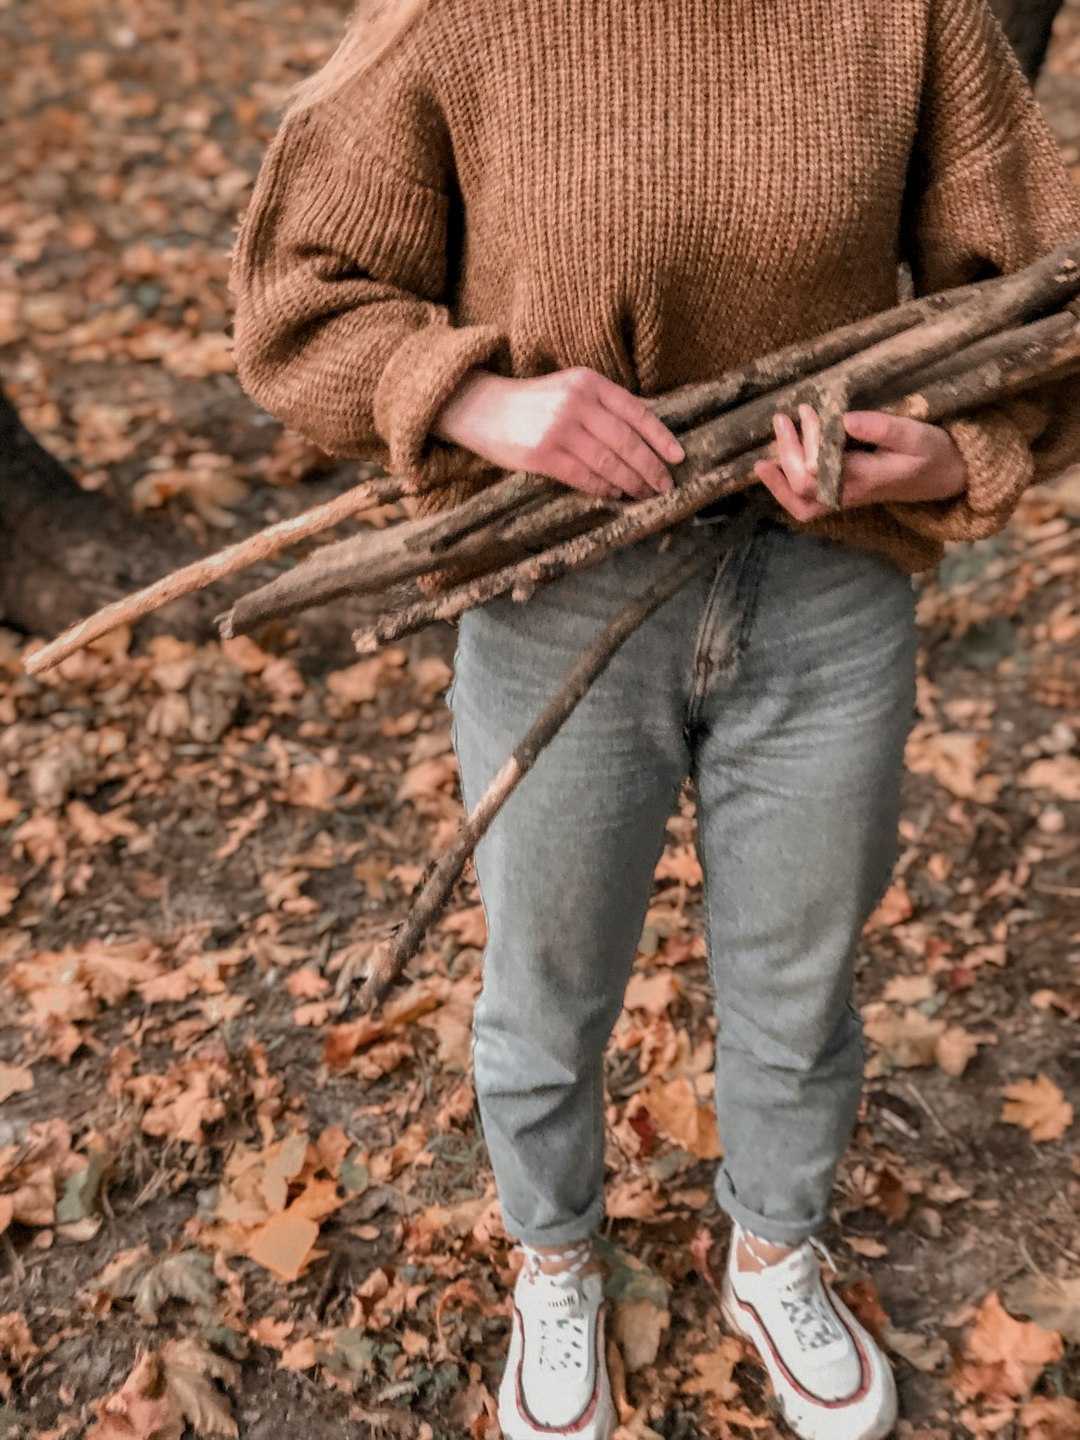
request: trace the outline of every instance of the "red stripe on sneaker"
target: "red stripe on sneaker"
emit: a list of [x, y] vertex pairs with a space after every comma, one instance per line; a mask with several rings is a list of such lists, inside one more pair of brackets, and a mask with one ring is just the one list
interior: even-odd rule
[[864, 1346], [858, 1336], [850, 1327], [837, 1309], [828, 1286], [823, 1286], [831, 1308], [837, 1319], [850, 1337], [856, 1348], [860, 1363], [860, 1381], [858, 1386], [849, 1396], [834, 1400], [824, 1399], [806, 1388], [796, 1377], [785, 1362], [760, 1314], [753, 1305], [739, 1297], [732, 1286], [731, 1294], [740, 1308], [753, 1314], [779, 1367], [790, 1384], [801, 1396], [826, 1409], [838, 1409], [861, 1400], [869, 1390], [872, 1378], [870, 1362]]
[[595, 1381], [592, 1394], [584, 1409], [574, 1421], [562, 1426], [547, 1425], [535, 1418], [529, 1410], [524, 1397], [522, 1378], [522, 1368], [524, 1356], [524, 1328], [519, 1309], [514, 1305], [514, 1320], [521, 1330], [521, 1357], [518, 1362], [515, 1378], [516, 1402], [520, 1416], [531, 1426], [549, 1435], [573, 1435], [583, 1430], [594, 1418], [601, 1399], [601, 1365], [600, 1342], [601, 1312], [598, 1310], [594, 1328]]

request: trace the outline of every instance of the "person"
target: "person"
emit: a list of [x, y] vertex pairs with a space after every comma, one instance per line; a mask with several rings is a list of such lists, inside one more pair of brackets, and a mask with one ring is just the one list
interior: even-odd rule
[[[526, 470], [623, 505], [672, 488], [683, 450], [645, 400], [895, 304], [902, 261], [917, 295], [1022, 267], [1080, 232], [1080, 202], [1034, 99], [985, 0], [513, 0], [363, 0], [329, 63], [293, 90], [239, 229], [231, 269], [238, 377], [255, 400], [334, 454], [374, 459], [415, 486], [422, 515], [456, 504], [509, 471]], [[1024, 489], [1078, 455], [1077, 381], [1060, 379], [936, 426], [852, 408], [842, 507], [828, 512], [813, 497], [817, 415], [777, 416], [772, 458], [758, 462], [754, 487], [770, 508], [741, 525], [733, 502], [709, 519], [716, 557], [633, 633], [500, 813], [475, 854], [489, 932], [472, 1036], [476, 1093], [506, 1230], [523, 1250], [498, 1413], [507, 1440], [608, 1437], [616, 1423], [605, 1359], [602, 1279], [591, 1241], [604, 1216], [604, 1047], [621, 1006], [670, 812], [686, 775], [694, 780], [716, 1019], [717, 1201], [732, 1223], [720, 1302], [726, 1321], [756, 1344], [789, 1424], [809, 1440], [871, 1440], [893, 1427], [898, 1397], [889, 1360], [827, 1282], [830, 1189], [859, 1107], [865, 1050], [852, 979], [861, 926], [888, 883], [895, 854], [904, 745], [913, 714], [916, 643], [913, 575], [935, 567], [947, 542], [985, 538], [1005, 525]], [[471, 807], [585, 647], [691, 543], [686, 531], [629, 546], [537, 589], [524, 605], [505, 596], [461, 616], [449, 699], [464, 802]]]

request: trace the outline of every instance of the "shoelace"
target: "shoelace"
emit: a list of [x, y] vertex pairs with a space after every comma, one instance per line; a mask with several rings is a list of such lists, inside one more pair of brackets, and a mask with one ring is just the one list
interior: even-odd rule
[[[791, 1325], [796, 1341], [803, 1350], [813, 1350], [845, 1340], [846, 1335], [827, 1302], [820, 1293], [820, 1271], [813, 1259], [814, 1251], [827, 1262], [835, 1274], [838, 1268], [828, 1248], [815, 1236], [811, 1236], [790, 1255], [768, 1268], [775, 1269], [777, 1281], [781, 1291], [780, 1304]], [[762, 1239], [744, 1230], [744, 1237], [750, 1242]]]
[[[592, 1254], [591, 1241], [584, 1240], [558, 1252], [540, 1253], [523, 1244], [519, 1247], [524, 1254], [526, 1272], [531, 1283], [542, 1287], [543, 1307], [555, 1313], [535, 1315], [536, 1364], [542, 1369], [564, 1371], [586, 1369], [590, 1331], [582, 1284], [582, 1274]], [[554, 1274], [543, 1271], [542, 1264], [553, 1259], [565, 1262], [565, 1268]]]

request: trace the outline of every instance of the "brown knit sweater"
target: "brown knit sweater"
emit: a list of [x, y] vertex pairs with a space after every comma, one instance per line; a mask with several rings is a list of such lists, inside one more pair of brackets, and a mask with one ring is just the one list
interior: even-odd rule
[[[372, 458], [422, 489], [422, 514], [453, 504], [505, 472], [429, 431], [435, 414], [472, 365], [523, 378], [582, 364], [647, 397], [896, 304], [898, 260], [907, 259], [919, 294], [1022, 267], [1080, 231], [1080, 201], [1041, 113], [984, 0], [390, 0], [365, 2], [329, 64], [295, 90], [264, 161], [234, 249], [235, 351], [241, 382], [252, 396], [291, 427], [337, 455]], [[860, 506], [793, 527], [887, 553], [909, 573], [935, 566], [947, 540], [979, 539], [1001, 529], [1025, 487], [1080, 457], [1080, 381], [1068, 379], [946, 424], [967, 462], [967, 492], [948, 501]]]

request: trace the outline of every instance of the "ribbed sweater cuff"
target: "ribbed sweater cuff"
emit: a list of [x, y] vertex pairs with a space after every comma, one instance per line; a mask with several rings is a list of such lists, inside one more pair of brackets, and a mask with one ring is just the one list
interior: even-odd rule
[[988, 405], [969, 415], [942, 421], [942, 427], [950, 434], [964, 461], [968, 478], [964, 492], [939, 501], [893, 503], [886, 507], [897, 520], [916, 533], [945, 542], [982, 540], [1004, 528], [1025, 489], [1033, 482], [1035, 468], [1028, 431], [1002, 407]]
[[482, 365], [508, 346], [506, 333], [491, 325], [456, 326], [438, 322], [409, 335], [393, 352], [380, 377], [373, 400], [373, 423], [388, 446], [390, 472], [429, 484], [438, 484], [450, 475], [455, 457], [462, 460], [462, 449], [430, 433], [435, 417], [470, 367]]

